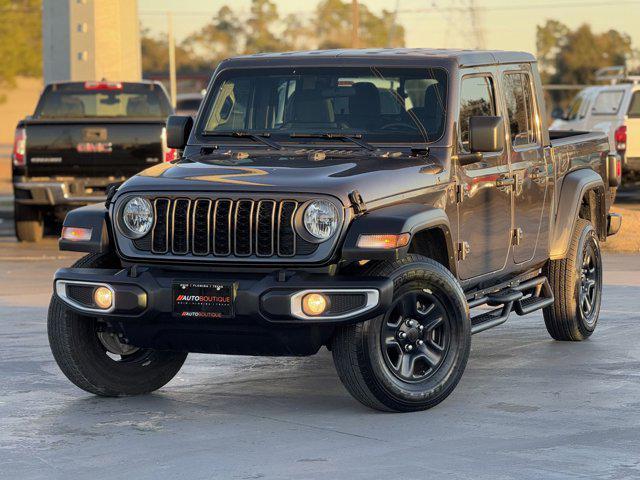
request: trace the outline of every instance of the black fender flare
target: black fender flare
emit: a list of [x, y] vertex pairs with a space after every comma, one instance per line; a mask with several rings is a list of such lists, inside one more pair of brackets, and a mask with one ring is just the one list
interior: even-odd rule
[[92, 229], [91, 239], [84, 241], [73, 241], [59, 238], [59, 250], [93, 253], [106, 253], [110, 251], [112, 243], [110, 234], [107, 208], [105, 206], [103, 202], [82, 207], [72, 210], [67, 214], [63, 223], [63, 227], [74, 227]]
[[408, 252], [411, 241], [407, 246], [387, 250], [358, 248], [357, 243], [360, 235], [371, 234], [394, 234], [411, 233], [411, 239], [419, 232], [431, 229], [440, 229], [445, 239], [449, 264], [445, 266], [455, 273], [455, 251], [452, 238], [449, 217], [443, 209], [415, 203], [403, 203], [370, 211], [354, 219], [348, 229], [343, 243], [341, 258], [348, 261], [365, 260], [392, 260], [404, 257]]
[[602, 239], [601, 229], [606, 228], [605, 193], [605, 188], [603, 179], [598, 173], [590, 169], [580, 169], [567, 174], [562, 183], [556, 210], [554, 225], [550, 240], [550, 259], [555, 260], [565, 258], [568, 250], [575, 224], [579, 216], [580, 208], [584, 197], [591, 191], [595, 191], [599, 197], [600, 210], [595, 213], [599, 216], [594, 227]]

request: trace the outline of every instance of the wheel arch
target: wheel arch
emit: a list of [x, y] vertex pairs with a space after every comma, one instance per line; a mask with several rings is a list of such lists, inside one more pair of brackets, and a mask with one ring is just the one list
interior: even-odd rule
[[606, 239], [607, 229], [605, 187], [602, 177], [592, 169], [580, 169], [566, 175], [562, 183], [555, 215], [554, 227], [552, 231], [550, 243], [550, 259], [555, 260], [565, 258], [569, 248], [572, 233], [578, 218], [582, 218], [591, 222], [601, 240]]
[[[428, 207], [423, 204], [408, 203], [385, 207], [369, 212], [355, 219], [349, 227], [342, 249], [342, 259], [351, 261], [366, 260], [395, 260], [403, 257], [410, 253], [415, 253], [426, 256], [442, 264], [456, 276], [455, 252], [449, 218], [442, 208]], [[399, 248], [384, 250], [366, 249], [358, 248], [357, 243], [360, 235], [373, 234], [400, 234], [408, 232], [411, 236], [408, 245]]]

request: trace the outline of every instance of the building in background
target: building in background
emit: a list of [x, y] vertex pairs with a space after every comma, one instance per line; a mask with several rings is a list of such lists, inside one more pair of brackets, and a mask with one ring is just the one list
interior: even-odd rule
[[43, 0], [43, 49], [44, 83], [67, 80], [101, 80], [136, 81], [141, 79], [141, 64], [140, 41], [137, 0]]

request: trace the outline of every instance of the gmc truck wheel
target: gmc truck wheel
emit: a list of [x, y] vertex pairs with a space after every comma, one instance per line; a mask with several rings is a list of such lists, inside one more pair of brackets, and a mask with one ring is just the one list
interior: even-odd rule
[[455, 388], [464, 371], [469, 354], [471, 337], [469, 313], [463, 291], [453, 275], [439, 263], [425, 257], [411, 254], [400, 260], [378, 263], [365, 273], [371, 276], [388, 276], [394, 280], [394, 302], [386, 314], [365, 322], [339, 328], [332, 340], [332, 354], [340, 379], [351, 394], [364, 405], [380, 410], [401, 412], [428, 409], [443, 401]]
[[[159, 389], [171, 380], [179, 371], [187, 356], [186, 352], [173, 352], [139, 348], [121, 342], [116, 332], [107, 331], [98, 319], [78, 314], [68, 308], [54, 295], [50, 304], [48, 316], [48, 333], [51, 350], [58, 365], [67, 378], [80, 388], [90, 393], [103, 396], [124, 396], [148, 393]], [[76, 262], [72, 267], [81, 268], [113, 268], [114, 262], [112, 257], [96, 254], [90, 254]]]
[[552, 260], [548, 262], [545, 272], [555, 297], [555, 302], [543, 310], [545, 325], [552, 338], [563, 341], [580, 341], [589, 337], [595, 330], [599, 315], [602, 292], [602, 262], [599, 243], [595, 230], [589, 221], [582, 219], [577, 219], [566, 258], [559, 260]]
[[37, 242], [42, 240], [44, 231], [44, 221], [40, 212], [36, 209], [24, 205], [14, 204], [14, 212], [15, 234], [19, 242]]

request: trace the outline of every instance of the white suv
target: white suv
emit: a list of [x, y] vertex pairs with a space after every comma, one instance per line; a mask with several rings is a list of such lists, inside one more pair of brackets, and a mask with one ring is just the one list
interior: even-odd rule
[[610, 138], [610, 146], [623, 157], [623, 166], [628, 170], [640, 171], [640, 77], [627, 77], [618, 83], [611, 85], [587, 87], [579, 92], [568, 107], [566, 115], [555, 120], [549, 129], [553, 130], [593, 131], [595, 130], [607, 132]]

